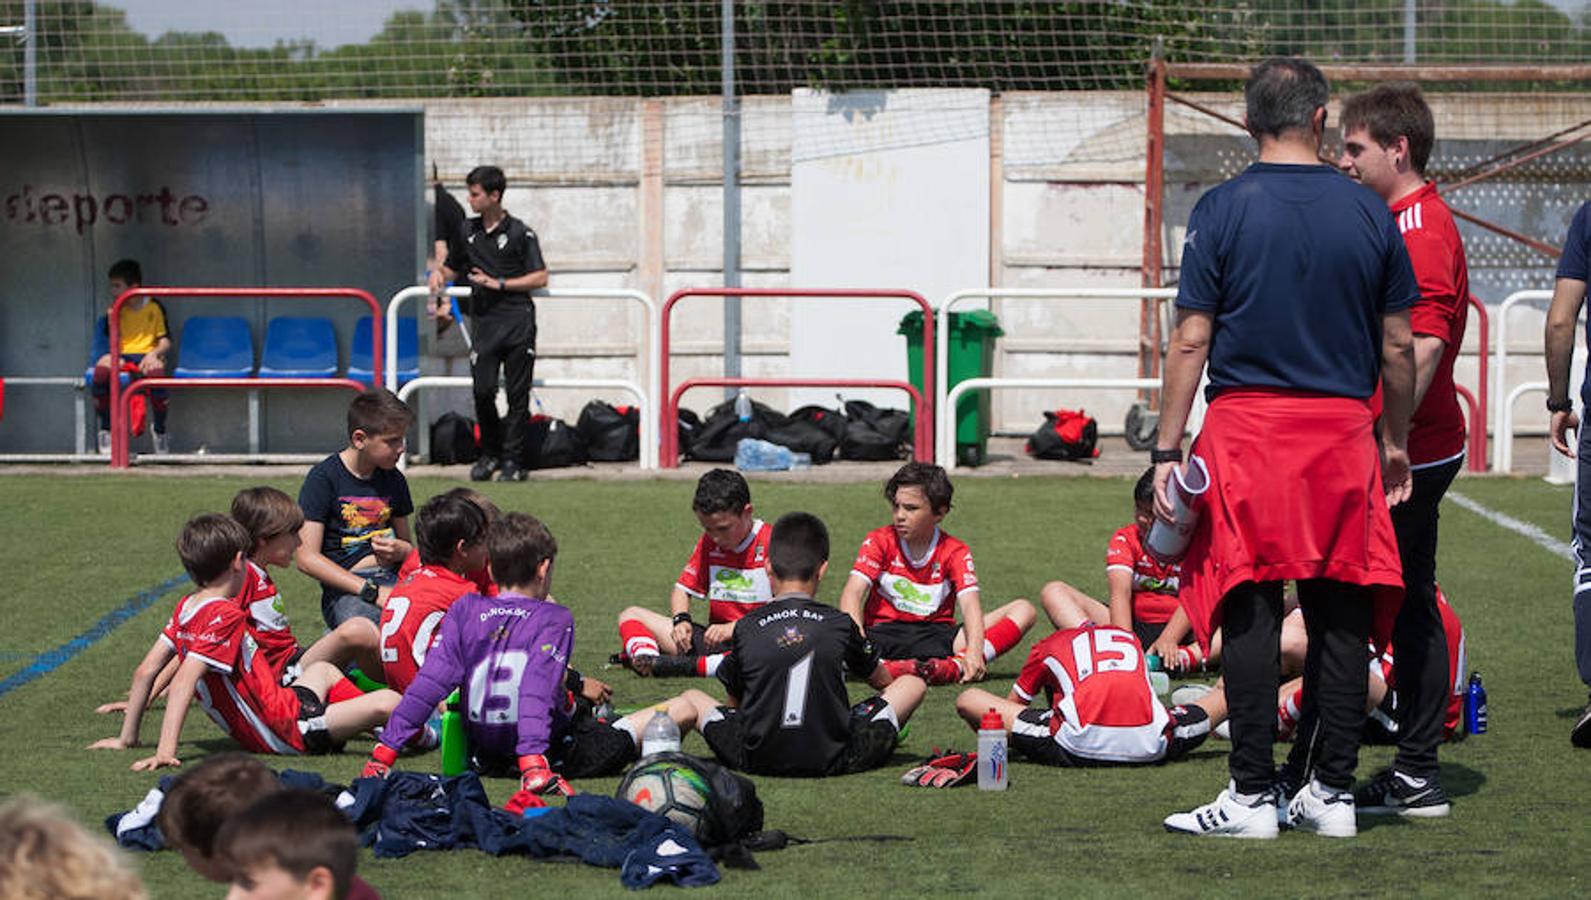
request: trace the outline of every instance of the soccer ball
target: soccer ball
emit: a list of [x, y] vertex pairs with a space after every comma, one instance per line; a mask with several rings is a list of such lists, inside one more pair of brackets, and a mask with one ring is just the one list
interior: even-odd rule
[[618, 792], [620, 797], [647, 810], [664, 816], [680, 825], [697, 838], [701, 838], [707, 822], [707, 811], [710, 789], [702, 775], [688, 766], [669, 759], [641, 760], [626, 777]]

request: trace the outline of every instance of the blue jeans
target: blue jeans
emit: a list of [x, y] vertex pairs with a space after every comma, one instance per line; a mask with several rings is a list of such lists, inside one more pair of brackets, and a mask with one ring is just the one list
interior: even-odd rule
[[[348, 593], [328, 586], [323, 588], [321, 603], [324, 621], [329, 629], [335, 629], [344, 622], [355, 617], [363, 617], [379, 625], [381, 608], [372, 603], [366, 602], [356, 593]], [[397, 569], [375, 566], [352, 570], [352, 574], [375, 582], [381, 586], [392, 586], [398, 581]]]

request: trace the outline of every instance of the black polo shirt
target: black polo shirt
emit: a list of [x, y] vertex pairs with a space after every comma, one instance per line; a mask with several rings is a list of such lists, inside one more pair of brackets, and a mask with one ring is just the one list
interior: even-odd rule
[[[514, 216], [506, 214], [495, 229], [486, 230], [480, 216], [470, 218], [464, 223], [463, 242], [464, 258], [449, 257], [447, 266], [456, 273], [459, 284], [466, 283], [471, 268], [478, 268], [494, 279], [509, 279], [546, 269], [536, 233]], [[473, 315], [487, 314], [497, 307], [525, 307], [531, 305], [530, 294], [524, 291], [500, 291], [495, 288], [474, 285], [469, 313]]]

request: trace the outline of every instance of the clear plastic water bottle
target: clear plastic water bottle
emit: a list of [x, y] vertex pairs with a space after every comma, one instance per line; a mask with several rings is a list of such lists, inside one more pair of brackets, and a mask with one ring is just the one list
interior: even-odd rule
[[1487, 696], [1480, 672], [1471, 672], [1465, 696], [1465, 720], [1468, 733], [1474, 735], [1485, 733], [1488, 728], [1488, 711]]
[[734, 402], [734, 410], [738, 420], [742, 423], [746, 423], [751, 420], [753, 412], [753, 407], [751, 399], [745, 390], [742, 389], [737, 392]]
[[1002, 791], [1008, 787], [1008, 737], [1001, 715], [992, 707], [981, 719], [977, 740], [977, 782], [979, 790]]
[[681, 734], [677, 725], [668, 714], [666, 705], [659, 705], [651, 719], [647, 723], [642, 734], [641, 755], [644, 757], [659, 753], [679, 751], [681, 746]]
[[737, 443], [734, 461], [736, 468], [742, 471], [785, 471], [795, 466], [795, 455], [787, 448], [764, 440], [753, 438], [742, 438]]

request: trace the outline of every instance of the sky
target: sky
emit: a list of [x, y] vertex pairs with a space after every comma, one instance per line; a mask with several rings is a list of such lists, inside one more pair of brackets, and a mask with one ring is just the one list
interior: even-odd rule
[[[167, 31], [216, 31], [222, 33], [233, 47], [269, 48], [279, 40], [312, 38], [320, 48], [330, 48], [349, 43], [363, 43], [378, 33], [393, 12], [405, 9], [431, 10], [434, 0], [242, 0], [107, 0], [107, 4], [125, 9], [131, 27], [153, 38]], [[1588, 0], [1546, 0], [1571, 15], [1585, 7]]]
[[104, 4], [125, 10], [130, 27], [153, 38], [168, 31], [221, 32], [234, 47], [269, 48], [279, 40], [311, 38], [322, 48], [365, 42], [379, 32], [388, 18], [396, 11], [408, 9], [429, 10], [435, 5], [428, 0], [253, 0], [109, 0]]

